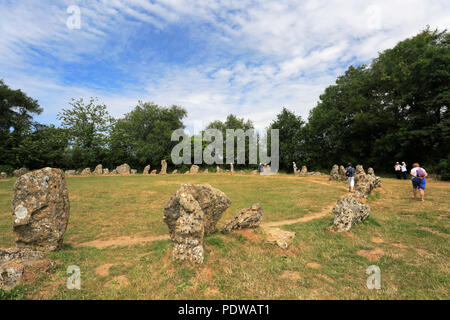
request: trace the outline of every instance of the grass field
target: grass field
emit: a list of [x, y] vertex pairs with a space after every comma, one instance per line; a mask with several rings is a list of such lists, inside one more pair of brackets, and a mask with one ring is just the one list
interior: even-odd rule
[[[334, 221], [330, 209], [347, 190], [344, 182], [328, 182], [328, 177], [295, 177], [286, 175], [268, 176], [213, 174], [144, 176], [100, 176], [67, 178], [70, 199], [71, 213], [63, 250], [47, 255], [58, 262], [55, 274], [39, 276], [34, 283], [18, 287], [10, 296], [17, 298], [40, 299], [449, 299], [449, 237], [450, 183], [433, 181], [428, 182], [425, 204], [411, 199], [410, 181], [383, 179], [383, 187], [370, 196], [368, 203], [371, 207], [371, 217], [348, 233], [338, 234], [326, 230]], [[172, 243], [167, 239], [168, 229], [162, 220], [164, 204], [182, 183], [208, 183], [224, 192], [233, 202], [219, 223], [219, 227], [236, 212], [255, 203], [260, 203], [264, 211], [264, 222], [282, 221], [325, 212], [331, 213], [309, 221], [285, 225], [280, 228], [297, 232], [294, 242], [286, 251], [265, 242], [263, 233], [259, 229], [239, 231], [226, 235], [216, 233], [205, 238], [205, 262], [201, 267], [172, 261], [171, 256]], [[15, 245], [12, 230], [11, 203], [14, 179], [0, 180], [0, 247], [6, 248]], [[369, 290], [366, 286], [366, 270], [372, 264], [381, 268], [381, 290]], [[70, 290], [66, 288], [67, 268], [72, 264], [81, 268], [81, 290]]]

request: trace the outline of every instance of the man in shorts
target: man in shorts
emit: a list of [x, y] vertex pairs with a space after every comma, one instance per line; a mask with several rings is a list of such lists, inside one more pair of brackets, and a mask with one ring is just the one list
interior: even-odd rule
[[420, 189], [421, 201], [424, 202], [424, 198], [426, 183], [426, 178], [428, 175], [425, 169], [421, 168], [419, 164], [414, 162], [413, 167], [413, 168], [410, 173], [412, 177], [413, 193], [413, 198], [417, 200], [417, 189]]
[[345, 173], [348, 179], [349, 191], [349, 192], [353, 192], [355, 182], [354, 179], [355, 173], [355, 169], [353, 168], [351, 163], [348, 163], [346, 170], [345, 168]]

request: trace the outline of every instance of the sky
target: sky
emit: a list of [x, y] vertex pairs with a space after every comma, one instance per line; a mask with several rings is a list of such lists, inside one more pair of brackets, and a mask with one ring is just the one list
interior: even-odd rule
[[24, 0], [18, 1], [0, 0], [0, 78], [13, 89], [20, 89], [38, 101], [45, 111], [34, 119], [42, 123], [60, 125], [56, 115], [64, 108], [68, 108], [71, 99], [98, 97], [99, 101], [106, 104], [112, 116], [120, 117], [134, 108], [139, 100], [164, 106], [179, 105], [189, 111], [184, 123], [193, 131], [201, 130], [213, 120], [223, 120], [231, 113], [253, 121], [257, 129], [266, 128], [284, 106], [307, 119], [310, 110], [315, 107], [325, 89], [351, 65], [369, 64], [381, 51], [392, 47], [400, 41], [413, 36], [429, 26], [443, 30], [450, 26], [450, 7], [445, 0], [304, 0], [255, 1], [235, 0], [85, 0]]

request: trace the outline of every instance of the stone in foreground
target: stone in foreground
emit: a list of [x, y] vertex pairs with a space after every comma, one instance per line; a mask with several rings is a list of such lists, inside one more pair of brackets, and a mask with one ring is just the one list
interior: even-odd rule
[[290, 245], [295, 236], [295, 232], [288, 231], [277, 228], [275, 228], [269, 227], [271, 228], [263, 228], [263, 230], [266, 235], [266, 242], [277, 245], [281, 248], [283, 249], [287, 249]]
[[359, 202], [355, 196], [351, 194], [349, 194], [340, 198], [335, 206], [332, 210], [332, 212], [335, 216], [333, 225], [333, 229], [339, 232], [347, 232], [356, 224], [362, 222], [369, 217], [370, 211], [370, 207], [367, 205]]
[[130, 174], [130, 171], [131, 169], [129, 165], [125, 163], [126, 164], [119, 165], [121, 166], [116, 167], [116, 169], [115, 169], [118, 174]]
[[0, 289], [7, 291], [11, 290], [16, 286], [22, 284], [28, 280], [26, 279], [33, 279], [35, 273], [48, 272], [55, 263], [47, 259], [46, 258], [44, 253], [40, 251], [34, 251], [26, 249], [12, 248], [4, 250], [0, 249]]
[[169, 229], [171, 238], [174, 243], [173, 259], [178, 260], [188, 260], [195, 263], [203, 263], [203, 237], [204, 233], [214, 232], [216, 224], [225, 210], [230, 206], [231, 202], [223, 192], [206, 184], [199, 185], [183, 184], [169, 200], [166, 204], [163, 218]]
[[227, 233], [233, 230], [237, 230], [249, 228], [257, 228], [261, 224], [263, 212], [262, 208], [259, 204], [255, 204], [248, 208], [244, 209], [237, 213], [221, 230], [222, 233]]
[[68, 224], [70, 209], [68, 193], [63, 172], [59, 169], [45, 168], [40, 170], [34, 171], [26, 174], [17, 179], [14, 186], [14, 193], [12, 205], [13, 223], [13, 230], [16, 236], [16, 243], [18, 247], [42, 251], [52, 251], [60, 248], [63, 242], [63, 238]]

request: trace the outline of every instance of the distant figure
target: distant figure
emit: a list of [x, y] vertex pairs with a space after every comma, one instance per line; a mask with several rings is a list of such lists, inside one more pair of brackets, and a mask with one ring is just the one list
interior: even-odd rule
[[396, 162], [395, 167], [394, 165], [394, 169], [398, 180], [399, 179], [400, 181], [401, 177], [401, 170], [402, 170], [401, 166], [399, 162]]
[[258, 168], [258, 169], [261, 174], [262, 170], [262, 163], [259, 163]]
[[401, 169], [404, 181], [405, 180], [407, 180], [407, 167], [405, 162], [402, 162]]
[[413, 168], [410, 173], [412, 177], [413, 193], [413, 198], [417, 200], [417, 196], [416, 193], [418, 188], [420, 190], [421, 200], [423, 203], [424, 199], [426, 183], [426, 178], [428, 175], [425, 169], [421, 168], [419, 164], [414, 162], [413, 167]]
[[348, 179], [349, 192], [353, 192], [355, 182], [354, 179], [355, 173], [355, 169], [353, 168], [351, 163], [348, 163], [347, 167], [345, 170], [345, 174]]
[[230, 171], [232, 175], [234, 172], [234, 167], [233, 163], [230, 163]]

